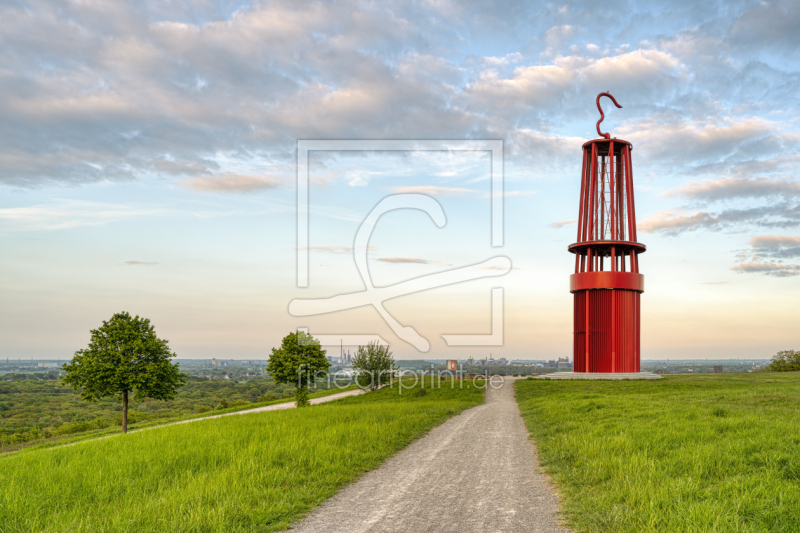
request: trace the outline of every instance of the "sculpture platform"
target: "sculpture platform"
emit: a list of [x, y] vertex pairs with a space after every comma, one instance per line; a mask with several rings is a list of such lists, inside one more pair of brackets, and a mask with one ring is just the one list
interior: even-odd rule
[[660, 375], [649, 372], [617, 373], [597, 373], [575, 372], [556, 372], [538, 376], [538, 379], [551, 379], [574, 380], [622, 380], [661, 379]]

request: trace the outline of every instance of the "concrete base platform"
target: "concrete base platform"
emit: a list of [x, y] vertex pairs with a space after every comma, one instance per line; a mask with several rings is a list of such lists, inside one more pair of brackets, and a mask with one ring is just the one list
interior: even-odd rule
[[660, 375], [649, 372], [627, 373], [597, 373], [575, 372], [557, 372], [538, 376], [539, 379], [553, 379], [576, 380], [629, 380], [652, 379], [661, 379]]

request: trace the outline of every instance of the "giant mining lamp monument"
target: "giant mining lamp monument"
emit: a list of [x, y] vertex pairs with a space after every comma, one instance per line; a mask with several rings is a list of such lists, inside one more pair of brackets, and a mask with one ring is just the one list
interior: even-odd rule
[[647, 250], [637, 239], [631, 152], [631, 143], [600, 132], [600, 125], [604, 117], [600, 102], [601, 97], [607, 96], [618, 108], [622, 108], [610, 93], [604, 92], [597, 96], [597, 106], [601, 116], [597, 123], [597, 131], [601, 138], [586, 142], [583, 147], [577, 241], [567, 249], [575, 255], [575, 270], [570, 279], [570, 288], [574, 301], [573, 373], [550, 374], [546, 377], [589, 379], [594, 378], [659, 378], [654, 374], [640, 372], [640, 298], [644, 290], [644, 277], [639, 271], [639, 255]]

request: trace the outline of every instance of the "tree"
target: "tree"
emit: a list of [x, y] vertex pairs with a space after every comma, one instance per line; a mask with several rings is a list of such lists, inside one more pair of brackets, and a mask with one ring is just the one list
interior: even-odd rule
[[779, 372], [800, 371], [800, 351], [790, 350], [780, 351], [773, 357], [771, 362], [767, 368], [772, 371]]
[[359, 346], [356, 354], [352, 362], [352, 369], [357, 372], [357, 381], [360, 386], [374, 390], [378, 388], [389, 381], [393, 373], [397, 370], [389, 346], [380, 346], [377, 341], [373, 341], [366, 346]]
[[99, 328], [91, 331], [91, 339], [87, 349], [78, 350], [71, 361], [61, 367], [67, 374], [61, 380], [80, 393], [83, 399], [92, 401], [111, 396], [122, 399], [122, 432], [127, 433], [129, 395], [133, 394], [136, 401], [151, 398], [159, 400], [173, 400], [177, 390], [186, 383], [186, 374], [179, 373], [179, 365], [170, 361], [176, 355], [170, 351], [167, 341], [158, 338], [149, 320], [137, 316], [132, 318], [127, 312], [115, 314]]
[[283, 338], [280, 348], [273, 348], [267, 367], [268, 372], [276, 383], [294, 383], [296, 388], [295, 398], [297, 407], [303, 407], [309, 405], [308, 396], [308, 386], [314, 384], [320, 373], [326, 372], [330, 365], [325, 356], [326, 351], [321, 349], [319, 341], [311, 336], [301, 332], [293, 332]]

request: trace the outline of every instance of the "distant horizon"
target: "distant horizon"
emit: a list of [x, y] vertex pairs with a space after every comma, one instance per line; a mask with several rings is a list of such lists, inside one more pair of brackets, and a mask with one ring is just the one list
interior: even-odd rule
[[[697, 358], [641, 359], [641, 362], [649, 362], [686, 361], [770, 361], [771, 357], [765, 358], [743, 357], [741, 358]], [[201, 358], [175, 357], [173, 361], [208, 361], [215, 359], [222, 361], [244, 361], [265, 362], [269, 360], [268, 358], [250, 358], [246, 359], [218, 357]], [[72, 358], [41, 358], [37, 359], [15, 358], [8, 358], [8, 362], [26, 362], [39, 363], [68, 361]], [[455, 359], [459, 361], [466, 360], [469, 358], [459, 358], [395, 358], [396, 361], [425, 361], [430, 362], [445, 361], [451, 359]], [[517, 357], [512, 358], [504, 357], [509, 361], [528, 361], [537, 362], [555, 360], [559, 358], [557, 357], [532, 359]], [[0, 368], [7, 362], [0, 360]], [[571, 356], [569, 356], [570, 363], [572, 360]], [[480, 360], [475, 357], [475, 361]], [[339, 357], [337, 356], [327, 356], [330, 357]]]

